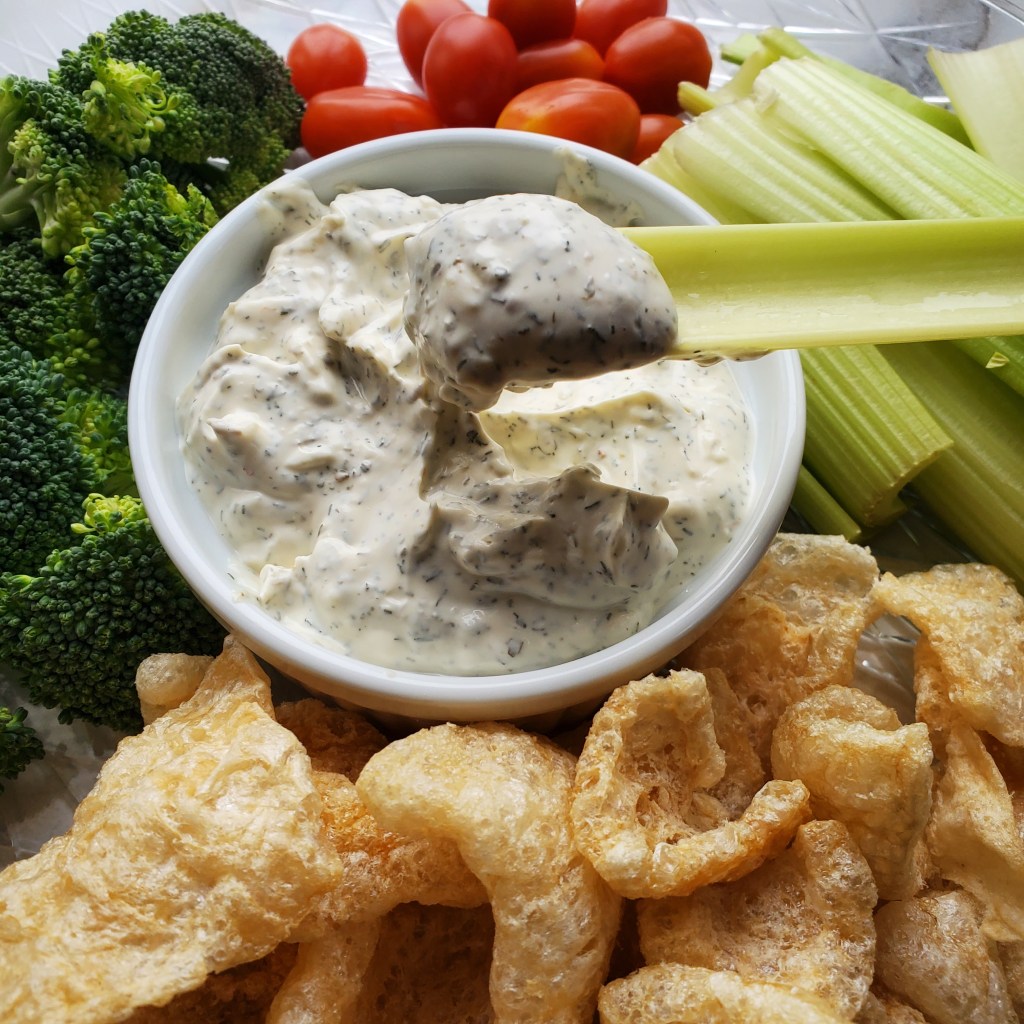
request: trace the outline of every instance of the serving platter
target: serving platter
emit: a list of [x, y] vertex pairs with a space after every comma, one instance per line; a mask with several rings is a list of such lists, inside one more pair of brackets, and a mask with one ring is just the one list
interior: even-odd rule
[[[895, 81], [936, 102], [943, 100], [924, 56], [930, 46], [953, 50], [981, 48], [1017, 37], [1024, 31], [1024, 5], [1016, 0], [817, 0], [805, 3], [788, 0], [738, 0], [716, 3], [699, 0], [669, 0], [669, 13], [699, 25], [715, 50], [738, 35], [774, 25], [785, 27], [810, 46]], [[118, 12], [141, 7], [170, 18], [208, 10], [223, 11], [266, 39], [282, 54], [300, 29], [320, 21], [333, 21], [356, 33], [364, 43], [369, 63], [368, 84], [414, 89], [396, 48], [393, 25], [402, 0], [234, 0], [51, 0], [30, 6], [18, 0], [0, 0], [0, 72], [43, 78], [63, 48], [79, 44], [89, 32], [102, 29]], [[0, 795], [0, 867], [35, 852], [47, 839], [66, 830], [76, 804], [92, 786], [98, 770], [120, 738], [113, 731], [80, 723], [60, 725], [56, 711], [32, 708], [31, 719], [47, 750], [46, 758], [33, 764]], [[872, 540], [872, 550], [886, 568], [917, 567], [963, 555], [921, 516], [909, 515], [889, 532]], [[898, 704], [906, 699], [910, 646], [896, 627], [868, 639], [859, 668], [863, 684]], [[26, 703], [16, 680], [0, 666], [0, 705], [16, 706]], [[732, 68], [716, 57], [711, 81], [717, 84], [728, 78]], [[487, 0], [470, 0], [470, 6], [484, 11]]]

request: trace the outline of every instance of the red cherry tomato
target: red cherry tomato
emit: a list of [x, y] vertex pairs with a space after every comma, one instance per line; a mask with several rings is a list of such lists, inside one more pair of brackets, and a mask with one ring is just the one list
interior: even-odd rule
[[517, 91], [521, 91], [531, 86], [542, 82], [566, 78], [582, 78], [599, 79], [603, 76], [604, 60], [591, 44], [582, 39], [570, 38], [561, 40], [543, 43], [520, 50], [517, 61]]
[[682, 122], [676, 117], [666, 114], [652, 113], [654, 114], [643, 114], [640, 120], [639, 136], [631, 158], [633, 162], [639, 164], [658, 150], [667, 138], [678, 130], [682, 128]]
[[406, 67], [416, 83], [422, 86], [422, 70], [423, 58], [431, 37], [439, 25], [452, 16], [471, 11], [470, 7], [462, 0], [407, 0], [399, 10], [396, 20], [396, 34], [398, 48]]
[[712, 66], [712, 56], [704, 35], [693, 25], [673, 18], [659, 17], [646, 19], [627, 29], [613, 42], [606, 52], [604, 78], [631, 94], [645, 113], [674, 113], [680, 110], [677, 97], [678, 82], [686, 80], [707, 87]]
[[635, 102], [627, 93], [608, 83], [584, 78], [572, 78], [541, 83], [525, 90], [513, 98], [502, 112], [497, 121], [497, 128], [515, 129], [550, 135], [598, 148], [627, 159], [632, 155], [639, 132], [640, 111]]
[[456, 15], [446, 20], [437, 28], [426, 49], [423, 64], [423, 87], [428, 98], [448, 127], [490, 127], [515, 91], [517, 54], [515, 43], [508, 29], [494, 18], [471, 12]]
[[582, 0], [577, 10], [574, 35], [590, 42], [603, 56], [614, 39], [630, 26], [648, 17], [663, 16], [667, 13], [667, 0]]
[[311, 155], [315, 157], [373, 139], [410, 132], [444, 127], [442, 122], [427, 100], [419, 96], [388, 88], [364, 86], [355, 86], [316, 93], [308, 103], [301, 124], [302, 143]]
[[488, 15], [502, 22], [510, 31], [519, 49], [542, 42], [566, 38], [572, 35], [576, 17], [576, 0], [489, 0], [487, 11]]
[[339, 26], [328, 23], [314, 24], [303, 30], [295, 37], [286, 55], [286, 62], [291, 71], [292, 81], [299, 94], [307, 100], [318, 92], [341, 87], [363, 85], [367, 72], [367, 58], [362, 45], [356, 37]]

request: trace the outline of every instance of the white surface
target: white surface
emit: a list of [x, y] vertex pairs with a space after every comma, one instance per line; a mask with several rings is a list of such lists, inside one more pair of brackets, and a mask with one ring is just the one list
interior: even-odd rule
[[[420, 719], [521, 718], [547, 714], [601, 698], [620, 683], [643, 675], [663, 664], [693, 637], [750, 572], [776, 532], [788, 506], [802, 454], [804, 403], [798, 355], [786, 352], [733, 366], [755, 422], [751, 507], [729, 546], [707, 565], [651, 626], [605, 650], [550, 669], [495, 676], [451, 677], [382, 669], [333, 652], [297, 637], [251, 601], [238, 600], [230, 572], [232, 554], [194, 492], [187, 486], [173, 402], [184, 389], [213, 345], [219, 319], [226, 306], [254, 282], [271, 242], [258, 212], [258, 194], [231, 212], [187, 257], [155, 308], [137, 357], [129, 404], [130, 441], [139, 489], [155, 528], [173, 560], [214, 614], [267, 661], [311, 689], [377, 712]], [[559, 152], [569, 144], [546, 136], [481, 129], [463, 129], [394, 137], [330, 155], [292, 172], [307, 179], [323, 200], [328, 201], [344, 186], [391, 187], [452, 202], [497, 192], [553, 192], [561, 166]], [[710, 218], [676, 190], [630, 164], [594, 150], [573, 146], [595, 165], [600, 186], [623, 200], [636, 200], [651, 223], [707, 223]]]

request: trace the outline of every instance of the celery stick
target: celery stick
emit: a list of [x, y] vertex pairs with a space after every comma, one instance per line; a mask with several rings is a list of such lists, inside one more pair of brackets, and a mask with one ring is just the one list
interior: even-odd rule
[[1020, 395], [1024, 396], [1024, 336], [1018, 335], [1007, 337], [992, 337], [955, 340], [953, 344], [989, 372]]
[[979, 558], [995, 563], [1024, 584], [1024, 445], [1024, 400], [951, 345], [908, 345], [885, 350], [884, 357], [954, 441], [954, 448], [944, 453], [914, 480], [915, 489], [928, 503], [935, 515], [963, 540]]
[[898, 517], [906, 509], [898, 495], [902, 488], [952, 443], [949, 437], [874, 346], [807, 351], [801, 354], [807, 398], [807, 432], [804, 456], [805, 465], [853, 518], [865, 526], [878, 527]]
[[904, 111], [885, 102], [836, 71], [810, 58], [776, 61], [759, 74], [754, 87], [754, 99], [767, 117], [773, 118], [849, 174], [899, 215], [909, 218], [987, 217], [1024, 214], [1024, 185], [998, 169], [985, 158]]
[[666, 140], [663, 146], [686, 172], [704, 188], [726, 194], [733, 202], [763, 221], [883, 220], [892, 218], [894, 213], [822, 156], [767, 125], [750, 98], [718, 107], [704, 114]]
[[679, 315], [679, 333], [671, 355], [679, 357], [747, 357], [767, 350], [853, 344], [906, 342], [1024, 332], [1024, 218], [943, 220], [625, 228], [622, 233], [650, 254], [673, 293]]
[[639, 166], [670, 184], [692, 199], [716, 220], [721, 223], [732, 224], [757, 223], [757, 218], [727, 195], [707, 186], [695, 178], [679, 164], [671, 147], [663, 145]]
[[762, 45], [756, 33], [748, 32], [740, 35], [722, 45], [719, 52], [724, 61], [741, 65]]
[[783, 28], [773, 27], [761, 32], [758, 39], [764, 47], [779, 57], [797, 58], [808, 57], [819, 61], [877, 95], [929, 124], [965, 145], [970, 145], [969, 138], [960, 119], [955, 112], [927, 101], [895, 83], [835, 58], [812, 50]]
[[792, 501], [793, 506], [797, 512], [816, 533], [827, 535], [840, 535], [852, 542], [859, 541], [863, 534], [862, 528], [844, 509], [810, 471], [805, 465], [801, 465]]
[[685, 81], [678, 83], [677, 98], [681, 109], [693, 115], [748, 97], [752, 91], [754, 81], [763, 69], [779, 57], [766, 47], [759, 47], [750, 53], [738, 69], [729, 80], [717, 88], [710, 90]]
[[1024, 91], [1024, 37], [1013, 41], [970, 52], [946, 52], [933, 49], [928, 52], [927, 59], [960, 118], [975, 149], [998, 167], [1018, 180], [1024, 181], [1024, 113], [1021, 108]]

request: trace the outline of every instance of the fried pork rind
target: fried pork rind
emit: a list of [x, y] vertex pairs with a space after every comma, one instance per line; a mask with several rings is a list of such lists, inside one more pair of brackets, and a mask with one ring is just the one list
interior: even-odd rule
[[[732, 744], [739, 756], [736, 779], [728, 778], [728, 759], [718, 742], [712, 698], [703, 674], [678, 669], [665, 676], [650, 676], [617, 689], [595, 716], [576, 769], [572, 815], [576, 844], [614, 891], [630, 898], [684, 895], [712, 882], [741, 877], [784, 848], [799, 825], [810, 817], [807, 791], [802, 783], [768, 781], [741, 809], [735, 806], [760, 774], [742, 755], [751, 753], [750, 745]], [[728, 713], [728, 695], [720, 694], [721, 709]], [[725, 804], [714, 793], [718, 786], [726, 796]], [[721, 676], [714, 676], [719, 687], [727, 689]]]
[[661, 964], [642, 968], [628, 977], [611, 982], [602, 989], [598, 1000], [601, 1024], [840, 1024], [846, 1020], [814, 997], [785, 985], [747, 979], [729, 971], [714, 971], [675, 964]]
[[933, 756], [926, 724], [901, 725], [896, 712], [871, 695], [851, 687], [835, 686], [821, 690], [789, 707], [780, 718], [772, 740], [772, 768], [776, 779], [800, 779], [810, 791], [812, 812], [817, 819], [836, 819], [846, 825], [872, 870], [881, 899], [908, 898], [922, 886], [915, 857], [930, 815], [933, 774]]
[[926, 724], [934, 754], [940, 759], [944, 757], [946, 740], [951, 728], [964, 719], [950, 700], [948, 684], [939, 658], [926, 636], [922, 635], [916, 641], [914, 651], [913, 685], [915, 696], [915, 719]]
[[1001, 966], [980, 926], [981, 911], [973, 897], [961, 890], [925, 893], [911, 899], [884, 904], [876, 913], [878, 978], [890, 990], [921, 1011], [931, 1024], [1018, 1024]]
[[266, 1024], [345, 1024], [350, 1020], [363, 987], [364, 977], [376, 948], [380, 929], [380, 921], [333, 923], [317, 938], [299, 945], [296, 961], [273, 1000], [266, 1018]]
[[342, 775], [328, 772], [315, 772], [315, 782], [323, 801], [323, 816], [330, 839], [342, 863], [340, 881], [321, 898], [313, 915], [299, 935], [316, 934], [323, 922], [363, 922], [377, 920], [399, 904], [412, 901], [461, 907], [475, 907], [487, 902], [488, 895], [480, 881], [465, 865], [454, 841], [440, 836], [412, 836], [390, 831], [380, 824], [358, 794], [355, 785]]
[[1013, 942], [1011, 943], [997, 943], [997, 952], [1006, 980], [1008, 990], [1014, 1010], [1020, 1018], [1024, 1021], [1024, 942]]
[[357, 1009], [350, 1024], [490, 1024], [495, 1019], [490, 1000], [488, 982], [495, 926], [489, 906], [465, 909], [407, 903], [397, 907], [381, 921], [381, 937], [364, 982]]
[[943, 878], [955, 882], [976, 896], [984, 908], [983, 929], [990, 938], [1005, 942], [1024, 940], [1024, 838], [1015, 813], [1013, 798], [999, 769], [979, 735], [967, 725], [953, 726], [946, 741], [946, 755], [942, 775], [935, 792], [933, 812], [927, 831], [929, 851]]
[[876, 598], [888, 612], [905, 616], [926, 635], [941, 664], [948, 687], [949, 698], [967, 723], [979, 731], [987, 731], [1009, 746], [1024, 747], [1024, 599], [1006, 574], [991, 566], [973, 563], [937, 566], [929, 570], [897, 577], [887, 573], [876, 586]]
[[147, 725], [166, 711], [178, 706], [195, 694], [214, 659], [209, 655], [167, 654], [155, 654], [147, 657], [139, 665], [136, 671], [135, 684], [140, 703], [143, 722]]
[[575, 758], [555, 745], [507, 724], [486, 723], [472, 726], [439, 725], [396, 741], [369, 760], [357, 783], [358, 792], [383, 827], [406, 835], [455, 841], [467, 866], [487, 890], [496, 927], [489, 992], [498, 1021], [589, 1022], [607, 968], [619, 917], [619, 901], [573, 844], [570, 817]]
[[386, 745], [387, 739], [358, 712], [327, 704], [316, 697], [278, 704], [275, 710], [277, 721], [296, 735], [308, 753], [315, 769], [340, 774], [354, 781], [370, 757]]
[[738, 881], [703, 888], [689, 897], [642, 901], [637, 908], [641, 949], [648, 964], [672, 962], [719, 971], [734, 971], [746, 979], [782, 983], [812, 994], [848, 1020], [854, 1016], [864, 1002], [873, 977], [875, 941], [872, 913], [876, 903], [876, 889], [868, 866], [845, 826], [833, 821], [814, 821], [800, 827], [790, 849]]
[[714, 625], [680, 656], [680, 664], [706, 673], [711, 667], [723, 670], [734, 692], [752, 714], [754, 744], [765, 767], [769, 764], [771, 735], [780, 714], [790, 704], [830, 684], [848, 685], [853, 677], [856, 649], [862, 632], [873, 616], [872, 589], [879, 574], [876, 562], [866, 549], [838, 537], [780, 534]]
[[126, 1024], [264, 1024], [272, 1001], [296, 959], [297, 945], [283, 942], [263, 958], [209, 976], [201, 987], [177, 996], [163, 1006], [141, 1008], [126, 1019]]
[[47, 843], [37, 856], [13, 864], [0, 875], [0, 1018], [9, 1024], [121, 1021], [139, 1006], [158, 1005], [202, 984], [208, 975], [263, 956], [283, 941], [338, 878], [339, 860], [328, 840], [307, 754], [292, 734], [277, 724], [268, 712], [270, 684], [248, 651], [229, 638], [194, 697], [123, 742], [104, 766], [93, 790], [79, 805], [69, 832]]
[[855, 1019], [855, 1024], [929, 1024], [920, 1012], [880, 986], [875, 985], [869, 993], [860, 1011]]

